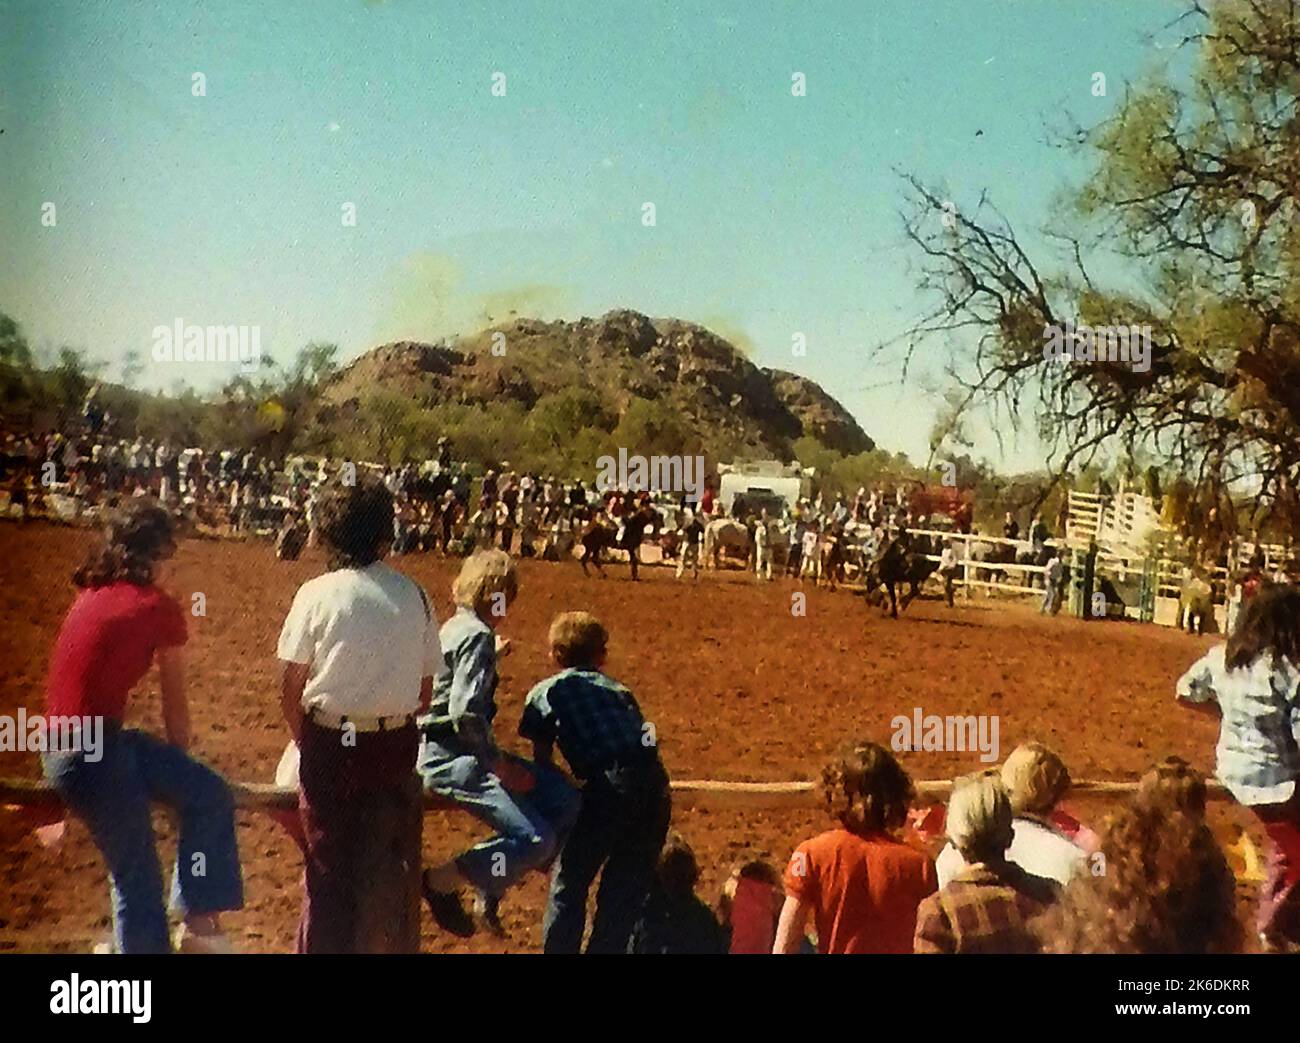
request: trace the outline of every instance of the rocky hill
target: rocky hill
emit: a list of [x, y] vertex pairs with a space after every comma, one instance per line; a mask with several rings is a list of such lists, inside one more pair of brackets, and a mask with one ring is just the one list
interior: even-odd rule
[[809, 434], [829, 448], [850, 454], [871, 450], [875, 445], [850, 414], [816, 383], [792, 373], [756, 367], [730, 343], [701, 326], [676, 319], [652, 319], [631, 310], [617, 310], [596, 319], [549, 322], [520, 318], [441, 344], [398, 342], [376, 347], [340, 371], [323, 391], [324, 402], [344, 409], [377, 388], [399, 393], [426, 407], [444, 403], [480, 405], [511, 399], [528, 408], [544, 396], [577, 386], [594, 392], [609, 416], [617, 418], [638, 398], [664, 403], [697, 435], [705, 452], [723, 444], [748, 454], [787, 457], [793, 440]]

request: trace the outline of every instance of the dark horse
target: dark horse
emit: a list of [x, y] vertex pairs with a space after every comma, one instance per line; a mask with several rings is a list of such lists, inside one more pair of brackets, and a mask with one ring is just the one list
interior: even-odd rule
[[635, 510], [624, 518], [621, 535], [612, 525], [607, 524], [599, 514], [593, 513], [582, 530], [580, 541], [583, 551], [580, 561], [584, 574], [588, 574], [587, 566], [589, 562], [594, 565], [599, 575], [603, 577], [604, 573], [601, 563], [601, 555], [607, 549], [620, 549], [628, 552], [632, 580], [638, 580], [639, 550], [645, 532], [653, 523], [653, 514], [647, 507]]
[[898, 589], [906, 584], [909, 588], [902, 601], [903, 611], [917, 597], [924, 582], [938, 567], [936, 562], [929, 560], [930, 546], [925, 538], [909, 540], [904, 537], [896, 537], [887, 544], [879, 557], [869, 570], [867, 578], [867, 599], [870, 604], [881, 602], [883, 608], [882, 587], [887, 592], [891, 617], [897, 619], [899, 609]]

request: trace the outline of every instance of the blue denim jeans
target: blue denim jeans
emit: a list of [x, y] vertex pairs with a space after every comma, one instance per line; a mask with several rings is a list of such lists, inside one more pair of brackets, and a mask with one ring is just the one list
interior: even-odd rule
[[168, 924], [151, 814], [152, 800], [172, 807], [179, 815], [178, 855], [173, 874], [170, 905], [182, 914], [206, 914], [242, 907], [243, 889], [235, 831], [233, 798], [223, 778], [176, 747], [146, 733], [110, 725], [105, 728], [101, 760], [91, 762], [81, 753], [43, 754], [44, 775], [70, 811], [85, 822], [107, 865], [110, 875], [115, 947], [121, 954], [170, 952]]
[[497, 835], [462, 853], [455, 861], [459, 870], [478, 890], [498, 898], [530, 869], [543, 867], [554, 857], [578, 814], [580, 794], [559, 771], [508, 755], [503, 756], [528, 768], [536, 782], [527, 794], [511, 793], [481, 759], [454, 746], [425, 738], [421, 744], [416, 766], [426, 792], [455, 802], [493, 829]]
[[657, 758], [633, 770], [620, 770], [598, 775], [585, 784], [578, 818], [561, 852], [553, 872], [543, 924], [543, 948], [546, 953], [579, 953], [586, 924], [586, 907], [589, 890], [597, 874], [601, 875], [591, 933], [585, 950], [589, 953], [625, 953], [650, 889], [671, 818], [671, 801], [667, 776]]

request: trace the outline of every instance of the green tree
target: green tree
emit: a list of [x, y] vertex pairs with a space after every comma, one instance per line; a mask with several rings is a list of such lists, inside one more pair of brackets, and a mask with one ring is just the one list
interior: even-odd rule
[[[1048, 231], [1068, 261], [1044, 261], [1045, 251], [1022, 241], [985, 195], [967, 208], [909, 177], [907, 233], [923, 260], [921, 283], [934, 305], [909, 331], [907, 358], [922, 344], [950, 345], [954, 384], [971, 400], [989, 408], [1002, 424], [1017, 427], [1030, 416], [1052, 453], [1049, 480], [1101, 459], [1149, 453], [1192, 478], [1215, 503], [1227, 488], [1249, 493], [1260, 509], [1300, 523], [1300, 182], [1295, 159], [1300, 153], [1300, 6], [1293, 0], [1189, 0], [1173, 32], [1195, 55], [1189, 76], [1159, 74], [1129, 89], [1114, 116], [1072, 138], [1091, 166], [1091, 175]], [[1044, 342], [1067, 322], [1151, 328], [1149, 366], [1120, 360], [1067, 363], [1044, 360]]]
[[628, 449], [629, 453], [668, 455], [692, 455], [704, 451], [698, 440], [676, 412], [662, 402], [638, 398], [633, 400], [624, 411], [611, 435], [613, 445]]
[[0, 363], [24, 369], [30, 369], [33, 363], [31, 349], [18, 324], [7, 314], [0, 312]]

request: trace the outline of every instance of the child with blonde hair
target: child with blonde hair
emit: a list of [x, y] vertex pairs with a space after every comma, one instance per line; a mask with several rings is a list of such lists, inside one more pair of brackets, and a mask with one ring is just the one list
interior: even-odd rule
[[553, 859], [577, 810], [577, 794], [559, 772], [501, 751], [492, 735], [496, 707], [498, 640], [494, 631], [519, 591], [515, 564], [503, 550], [483, 550], [467, 558], [451, 588], [456, 610], [438, 633], [447, 668], [436, 681], [429, 712], [420, 719], [421, 739], [417, 768], [425, 790], [465, 808], [496, 831], [496, 835], [422, 874], [422, 892], [436, 921], [445, 929], [466, 938], [474, 933], [477, 924], [461, 905], [459, 886], [466, 882], [474, 891], [475, 917], [496, 934], [504, 933], [497, 910], [504, 892], [530, 869], [542, 868]]

